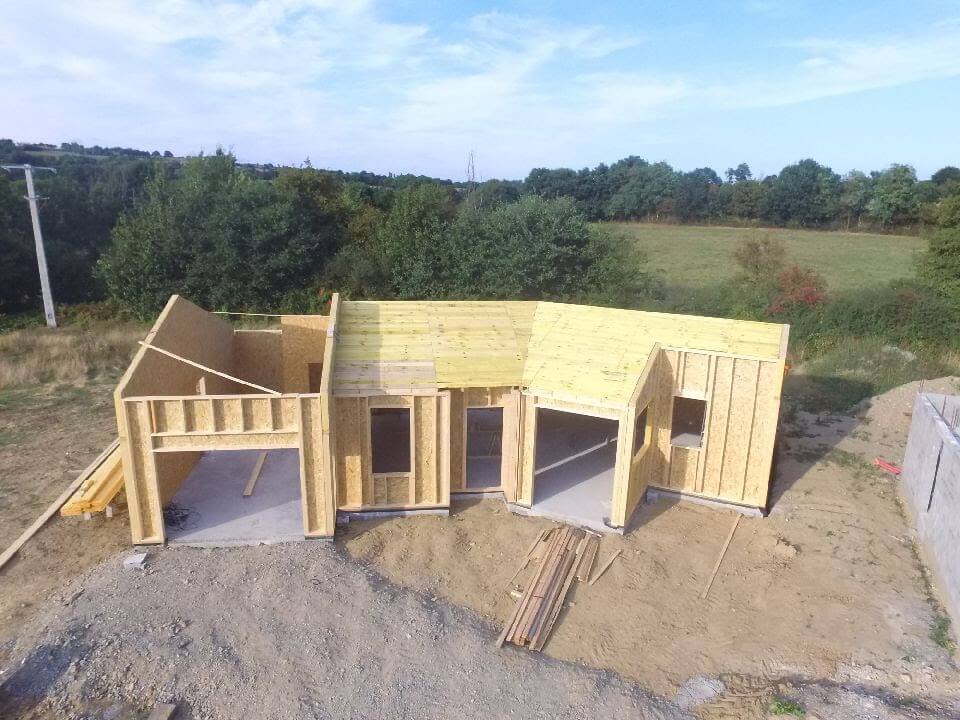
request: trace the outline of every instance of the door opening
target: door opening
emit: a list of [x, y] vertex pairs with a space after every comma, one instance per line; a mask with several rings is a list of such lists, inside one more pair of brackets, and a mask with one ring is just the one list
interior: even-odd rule
[[502, 483], [503, 407], [491, 407], [489, 408], [467, 408], [466, 413], [466, 489], [475, 491], [500, 489]]

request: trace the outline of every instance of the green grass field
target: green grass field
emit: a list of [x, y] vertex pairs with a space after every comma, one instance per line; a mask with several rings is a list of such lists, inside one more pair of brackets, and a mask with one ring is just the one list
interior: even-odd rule
[[787, 263], [815, 268], [827, 282], [828, 290], [838, 292], [853, 290], [913, 275], [913, 259], [916, 253], [926, 248], [926, 241], [919, 237], [802, 230], [738, 228], [627, 223], [603, 223], [605, 227], [635, 239], [648, 256], [651, 270], [657, 270], [669, 284], [683, 286], [719, 285], [736, 275], [737, 266], [732, 253], [742, 239], [770, 234], [782, 239], [787, 249]]

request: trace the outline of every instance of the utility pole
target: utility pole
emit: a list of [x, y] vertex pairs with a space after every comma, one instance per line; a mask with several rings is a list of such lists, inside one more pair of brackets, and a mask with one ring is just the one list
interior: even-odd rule
[[6, 170], [24, 170], [27, 189], [27, 199], [29, 204], [35, 241], [38, 267], [40, 278], [43, 303], [47, 326], [55, 328], [57, 325], [41, 229], [38, 208], [38, 198], [35, 192], [32, 171], [37, 170], [56, 172], [55, 168], [43, 167], [34, 167], [29, 164], [0, 166]]

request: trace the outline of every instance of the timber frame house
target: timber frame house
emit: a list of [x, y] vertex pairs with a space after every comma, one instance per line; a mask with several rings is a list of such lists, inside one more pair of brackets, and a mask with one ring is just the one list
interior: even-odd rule
[[[166, 537], [162, 512], [206, 450], [295, 448], [299, 454], [304, 537], [333, 537], [338, 513], [449, 508], [452, 493], [498, 491], [511, 506], [535, 509], [538, 415], [545, 409], [615, 421], [617, 430], [607, 526], [623, 530], [649, 487], [760, 510], [767, 504], [789, 329], [783, 325], [532, 301], [347, 301], [334, 294], [329, 315], [281, 315], [279, 329], [243, 330], [177, 296], [171, 297], [117, 387], [115, 397], [123, 472], [134, 544], [163, 543]], [[501, 408], [502, 424], [499, 483], [471, 488], [466, 478], [467, 413], [474, 408]], [[381, 461], [373, 427], [382, 416], [401, 424], [402, 457]]]

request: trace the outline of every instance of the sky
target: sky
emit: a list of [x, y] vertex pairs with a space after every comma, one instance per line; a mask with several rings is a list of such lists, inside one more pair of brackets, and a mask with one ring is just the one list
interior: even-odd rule
[[881, 169], [892, 163], [912, 164], [922, 179], [946, 164], [960, 165], [960, 0], [865, 1], [731, 0], [724, 2], [520, 2], [321, 0], [44, 0], [37, 2], [2, 1], [0, 59], [0, 136], [22, 141], [76, 142], [193, 154], [226, 147], [244, 162], [299, 164], [309, 159], [314, 167], [422, 174], [463, 180], [471, 151], [478, 179], [525, 177], [533, 167], [585, 167], [636, 155], [686, 170], [708, 165], [719, 171], [746, 161], [758, 176], [810, 156], [840, 171]]

